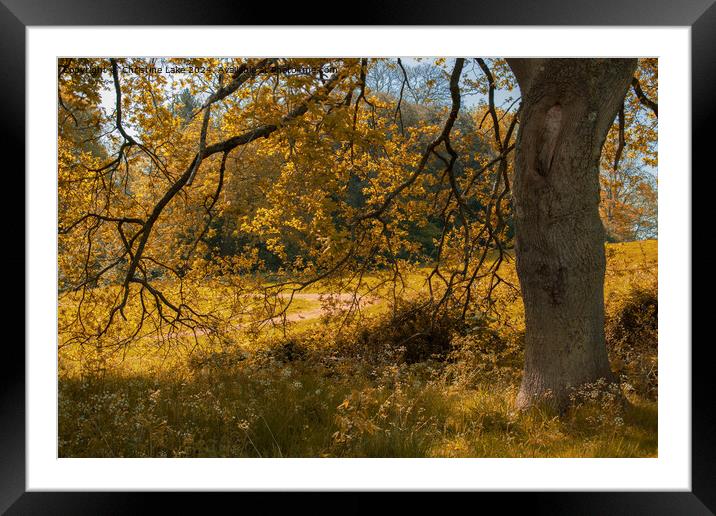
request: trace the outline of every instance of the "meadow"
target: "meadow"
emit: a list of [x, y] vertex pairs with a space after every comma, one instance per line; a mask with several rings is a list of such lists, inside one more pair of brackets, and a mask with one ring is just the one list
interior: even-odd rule
[[[476, 312], [464, 319], [446, 314], [435, 323], [424, 303], [428, 267], [417, 267], [409, 273], [397, 304], [386, 289], [375, 289], [357, 317], [346, 319], [330, 285], [317, 283], [299, 294], [288, 309], [286, 321], [252, 332], [238, 324], [230, 336], [218, 345], [203, 341], [168, 344], [145, 337], [122, 349], [101, 351], [71, 346], [61, 347], [58, 356], [59, 457], [653, 457], [657, 455], [658, 352], [657, 341], [657, 240], [648, 240], [607, 245], [607, 269], [605, 281], [606, 335], [611, 365], [619, 380], [619, 386], [593, 385], [573, 391], [569, 410], [558, 414], [545, 405], [518, 412], [513, 405], [521, 380], [524, 325], [521, 296], [510, 289], [500, 289], [491, 312]], [[516, 281], [513, 262], [503, 264], [503, 276]], [[219, 294], [207, 285], [207, 297]]]

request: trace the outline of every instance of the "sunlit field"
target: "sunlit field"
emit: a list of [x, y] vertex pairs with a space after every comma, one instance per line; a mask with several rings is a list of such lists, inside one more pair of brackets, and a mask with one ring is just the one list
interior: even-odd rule
[[[657, 456], [657, 244], [655, 240], [607, 245], [606, 305], [607, 311], [607, 342], [611, 365], [620, 378], [622, 395], [598, 385], [573, 391], [573, 408], [561, 415], [544, 406], [521, 412], [513, 407], [521, 376], [524, 323], [521, 299], [511, 288], [501, 288], [495, 300], [496, 311], [463, 322], [447, 315], [431, 328], [429, 311], [422, 306], [430, 267], [419, 266], [407, 276], [400, 304], [394, 306], [390, 288], [375, 289], [361, 307], [361, 317], [345, 317], [349, 306], [329, 290], [330, 283], [314, 285], [291, 302], [284, 320], [270, 321], [257, 329], [238, 319], [234, 332], [221, 341], [181, 334], [164, 341], [152, 335], [138, 340], [131, 346], [104, 349], [76, 346], [59, 348], [59, 456], [64, 457], [648, 457]], [[222, 291], [207, 285], [206, 302], [215, 299], [217, 311], [222, 308]], [[513, 261], [502, 265], [506, 279], [514, 278]], [[69, 298], [63, 298], [60, 312], [72, 312]], [[378, 283], [377, 277], [368, 279], [366, 289]]]

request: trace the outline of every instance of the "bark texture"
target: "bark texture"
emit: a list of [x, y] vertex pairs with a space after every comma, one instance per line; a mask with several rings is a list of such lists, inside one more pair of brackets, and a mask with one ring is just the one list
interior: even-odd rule
[[563, 408], [567, 403], [570, 388], [612, 376], [607, 355], [604, 334], [604, 315], [605, 233], [599, 214], [599, 158], [607, 132], [621, 105], [637, 64], [636, 59], [510, 59], [509, 63], [518, 80], [522, 95], [513, 195], [516, 236], [516, 263], [525, 307], [526, 329], [524, 375], [516, 404], [522, 408], [544, 400]]

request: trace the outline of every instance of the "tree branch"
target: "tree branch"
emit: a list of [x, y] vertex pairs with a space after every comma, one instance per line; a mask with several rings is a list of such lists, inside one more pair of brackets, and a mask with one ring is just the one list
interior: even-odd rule
[[635, 93], [637, 97], [642, 104], [648, 108], [652, 110], [655, 115], [658, 119], [658, 104], [647, 97], [643, 91], [640, 84], [639, 80], [634, 76], [631, 83]]

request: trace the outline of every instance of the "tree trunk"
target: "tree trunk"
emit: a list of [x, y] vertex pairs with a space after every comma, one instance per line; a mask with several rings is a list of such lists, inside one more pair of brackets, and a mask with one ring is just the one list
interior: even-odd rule
[[524, 376], [516, 404], [522, 409], [544, 400], [562, 409], [567, 405], [570, 388], [612, 377], [607, 355], [604, 334], [604, 316], [605, 232], [599, 214], [599, 158], [607, 132], [623, 100], [637, 64], [636, 59], [509, 59], [509, 63], [518, 80], [522, 95], [519, 132], [516, 148], [516, 169], [513, 187], [516, 240], [516, 261], [525, 309], [526, 325]]

